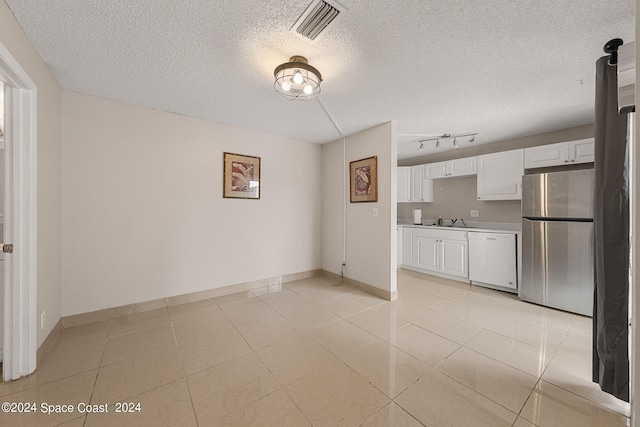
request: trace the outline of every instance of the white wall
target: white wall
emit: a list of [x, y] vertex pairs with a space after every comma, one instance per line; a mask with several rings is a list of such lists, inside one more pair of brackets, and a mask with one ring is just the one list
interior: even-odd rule
[[[346, 138], [346, 163], [343, 159], [343, 141], [339, 140], [322, 146], [322, 268], [339, 275], [343, 256], [343, 206], [344, 196], [343, 167], [347, 168], [346, 183], [348, 188], [349, 176], [348, 172], [349, 162], [377, 155], [378, 169], [378, 203], [349, 203], [347, 192], [346, 251], [346, 261], [345, 276], [392, 293], [396, 293], [396, 196], [395, 167], [397, 160], [397, 148], [395, 123], [389, 122]], [[379, 208], [379, 218], [373, 218], [373, 208]]]
[[[320, 167], [321, 147], [313, 144], [121, 103], [64, 90], [63, 95], [63, 277], [62, 311], [65, 316], [311, 270], [320, 268], [321, 193]], [[261, 200], [244, 200], [222, 198], [224, 151], [261, 157]]]
[[42, 343], [61, 317], [61, 257], [60, 253], [61, 235], [61, 89], [48, 67], [35, 50], [4, 1], [0, 1], [0, 41], [20, 64], [37, 86], [37, 143], [38, 147], [37, 188], [38, 193], [37, 204], [37, 239], [38, 243], [37, 262], [38, 276], [37, 299], [37, 313], [46, 310], [46, 323], [42, 329], [38, 328], [38, 346]]

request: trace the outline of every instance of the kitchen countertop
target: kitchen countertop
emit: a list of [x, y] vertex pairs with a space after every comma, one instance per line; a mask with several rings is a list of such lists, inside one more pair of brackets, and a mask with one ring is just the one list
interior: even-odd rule
[[512, 233], [521, 233], [521, 223], [507, 223], [485, 222], [476, 222], [466, 221], [467, 227], [461, 226], [441, 225], [443, 226], [434, 225], [436, 221], [432, 220], [423, 220], [421, 225], [413, 224], [412, 220], [398, 219], [397, 225], [419, 228], [447, 229], [452, 230], [474, 232]]

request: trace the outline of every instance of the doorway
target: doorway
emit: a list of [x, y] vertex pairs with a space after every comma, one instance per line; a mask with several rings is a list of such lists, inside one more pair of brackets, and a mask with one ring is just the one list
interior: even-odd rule
[[[4, 153], [4, 132], [5, 128], [4, 123], [4, 83], [0, 80], [0, 242], [4, 242], [4, 192], [5, 170], [4, 162], [5, 158]], [[2, 339], [3, 335], [4, 291], [4, 253], [0, 251], [0, 375], [2, 371], [3, 351], [3, 344]]]
[[5, 164], [3, 244], [13, 243], [13, 252], [4, 254], [4, 274], [2, 322], [2, 379], [6, 381], [18, 379], [33, 372], [36, 367], [37, 345], [37, 183], [37, 86], [6, 48], [0, 42], [0, 79], [4, 84], [4, 127], [3, 131]]

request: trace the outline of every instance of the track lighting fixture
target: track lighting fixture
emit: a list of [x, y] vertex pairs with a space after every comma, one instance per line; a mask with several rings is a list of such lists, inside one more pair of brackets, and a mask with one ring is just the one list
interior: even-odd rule
[[472, 133], [457, 134], [453, 135], [447, 133], [433, 137], [417, 140], [420, 144], [419, 148], [420, 152], [424, 147], [424, 142], [436, 140], [435, 149], [439, 151], [441, 144], [441, 139], [445, 140], [448, 139], [453, 139], [452, 145], [454, 149], [459, 148], [459, 143], [457, 142], [457, 138], [466, 137], [470, 137], [469, 143], [474, 143], [477, 132]]

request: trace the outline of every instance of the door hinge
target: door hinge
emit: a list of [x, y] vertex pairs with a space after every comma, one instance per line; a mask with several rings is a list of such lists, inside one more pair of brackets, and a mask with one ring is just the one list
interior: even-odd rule
[[5, 253], [13, 253], [13, 244], [3, 244], [2, 247], [2, 252]]

